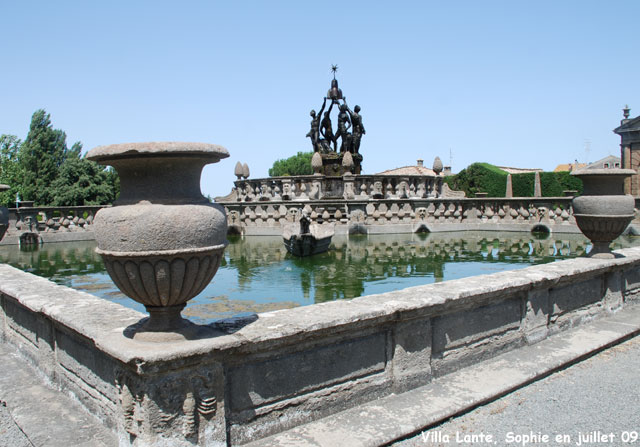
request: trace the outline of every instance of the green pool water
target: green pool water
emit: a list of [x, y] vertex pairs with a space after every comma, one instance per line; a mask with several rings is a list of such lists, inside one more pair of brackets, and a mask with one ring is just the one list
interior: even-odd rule
[[[330, 251], [313, 257], [296, 258], [287, 253], [280, 237], [231, 237], [221, 265], [213, 280], [202, 293], [190, 301], [183, 314], [199, 324], [245, 313], [255, 313], [384, 292], [441, 281], [520, 268], [583, 255], [590, 249], [589, 241], [580, 235], [551, 235], [537, 236], [527, 233], [462, 232], [458, 233], [334, 236]], [[23, 270], [144, 312], [144, 307], [123, 295], [111, 282], [98, 255], [94, 253], [95, 241], [58, 244], [46, 244], [34, 251], [22, 251], [16, 246], [0, 246], [0, 260]], [[640, 245], [640, 238], [622, 236], [614, 242], [614, 249]]]

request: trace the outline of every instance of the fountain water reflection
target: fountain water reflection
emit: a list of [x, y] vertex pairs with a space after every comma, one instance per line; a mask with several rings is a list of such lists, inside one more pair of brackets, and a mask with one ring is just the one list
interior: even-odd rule
[[[311, 257], [299, 258], [288, 255], [280, 237], [231, 237], [219, 270], [213, 282], [199, 295], [191, 301], [183, 313], [195, 322], [202, 323], [250, 312], [261, 312], [390, 291], [412, 286], [488, 273], [509, 270], [583, 255], [590, 249], [590, 243], [583, 235], [571, 234], [550, 235], [546, 234], [475, 232], [453, 233], [334, 236], [331, 251]], [[13, 246], [0, 246], [0, 260], [28, 272], [49, 278], [56, 282], [144, 311], [143, 306], [123, 296], [110, 280], [99, 257], [94, 252], [95, 242], [77, 242], [61, 244], [46, 244], [36, 251], [24, 252]], [[623, 236], [614, 241], [614, 249], [640, 245], [640, 238]]]

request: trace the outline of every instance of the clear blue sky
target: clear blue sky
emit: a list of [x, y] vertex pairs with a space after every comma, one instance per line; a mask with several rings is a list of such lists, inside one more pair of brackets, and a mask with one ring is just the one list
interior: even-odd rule
[[478, 160], [499, 165], [553, 169], [557, 164], [586, 159], [585, 140], [590, 140], [589, 162], [619, 152], [619, 138], [611, 132], [622, 118], [621, 108], [628, 103], [633, 117], [640, 114], [638, 36], [640, 1], [425, 1], [405, 2], [151, 1], [4, 1], [0, 5], [0, 46], [3, 62], [0, 74], [0, 132], [25, 138], [31, 116], [38, 107], [50, 112], [54, 126], [67, 132], [69, 145], [80, 140], [87, 150], [99, 145], [137, 141], [198, 141], [222, 144], [232, 156], [204, 169], [202, 191], [215, 197], [231, 191], [235, 161], [248, 162], [252, 177], [265, 177], [274, 160], [309, 150], [309, 109], [319, 109], [331, 79], [330, 64], [339, 64], [338, 79], [350, 105], [360, 104], [366, 132], [361, 147], [365, 174], [412, 164], [421, 157], [429, 167], [437, 154], [448, 165], [450, 148], [455, 172]]

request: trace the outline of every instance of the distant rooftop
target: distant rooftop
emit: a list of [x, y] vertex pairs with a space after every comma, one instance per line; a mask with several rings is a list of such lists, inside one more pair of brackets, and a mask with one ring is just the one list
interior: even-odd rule
[[555, 172], [571, 172], [575, 170], [584, 168], [588, 165], [585, 163], [568, 163], [566, 164], [560, 164], [552, 171]]
[[621, 168], [621, 158], [617, 156], [613, 155], [608, 156], [603, 158], [588, 165], [586, 169], [592, 169], [613, 168]]
[[436, 176], [435, 172], [431, 169], [427, 168], [423, 166], [404, 166], [406, 167], [401, 167], [389, 170], [384, 171], [377, 174], [378, 175], [423, 175]]
[[[436, 176], [436, 172], [431, 169], [425, 167], [422, 159], [418, 159], [416, 166], [406, 166], [388, 170], [381, 172], [375, 175], [417, 175], [432, 176]], [[449, 168], [449, 174], [451, 169], [448, 167], [444, 167], [444, 172], [447, 176], [447, 168]]]

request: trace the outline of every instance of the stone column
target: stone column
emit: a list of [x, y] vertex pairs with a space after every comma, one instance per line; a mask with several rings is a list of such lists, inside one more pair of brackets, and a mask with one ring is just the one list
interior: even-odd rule
[[542, 197], [541, 186], [540, 177], [539, 172], [535, 171], [534, 184], [534, 197]]

